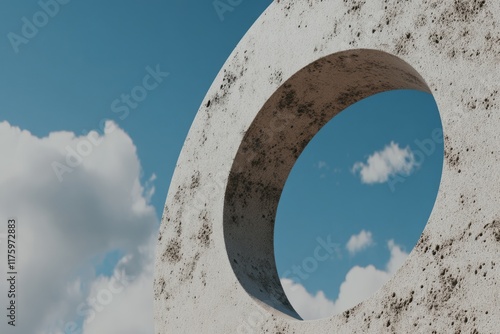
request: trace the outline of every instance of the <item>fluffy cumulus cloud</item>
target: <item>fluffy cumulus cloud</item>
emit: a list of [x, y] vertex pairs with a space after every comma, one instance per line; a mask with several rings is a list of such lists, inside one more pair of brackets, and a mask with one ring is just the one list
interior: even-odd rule
[[[87, 315], [86, 320], [83, 325], [83, 334], [101, 333], [146, 334], [153, 334], [153, 317], [152, 300], [153, 282], [152, 278], [153, 274], [153, 254], [149, 254], [148, 258], [141, 272], [131, 277], [127, 276], [123, 271], [117, 269], [112, 277], [101, 277], [95, 280], [91, 286], [89, 296], [84, 304], [86, 304], [86, 308], [81, 308]], [[91, 303], [94, 299], [101, 309], [92, 308]]]
[[[16, 218], [18, 227], [18, 289], [19, 321], [16, 329], [21, 333], [49, 334], [56, 333], [121, 333], [152, 333], [152, 253], [158, 220], [154, 209], [149, 203], [154, 191], [154, 175], [145, 186], [140, 181], [141, 167], [134, 144], [129, 136], [112, 122], [108, 122], [104, 135], [92, 132], [85, 137], [62, 131], [51, 133], [43, 139], [3, 121], [0, 125], [0, 150], [4, 163], [0, 164], [0, 219]], [[96, 274], [95, 264], [103, 260], [106, 254], [118, 250], [122, 256], [111, 277]], [[7, 332], [6, 321], [0, 323], [0, 332]], [[6, 283], [3, 279], [0, 283], [0, 291], [6, 291]], [[1, 244], [1, 257], [5, 256], [5, 247]]]
[[370, 231], [361, 230], [359, 234], [353, 235], [351, 236], [346, 245], [346, 247], [350, 254], [353, 255], [365, 249], [370, 246], [374, 244], [372, 234]]
[[337, 300], [329, 300], [322, 291], [312, 294], [305, 289], [302, 285], [289, 279], [282, 279], [281, 282], [289, 300], [301, 317], [305, 320], [310, 320], [323, 318], [340, 313], [350, 308], [367, 299], [383, 286], [398, 269], [402, 265], [408, 254], [401, 249], [392, 239], [387, 244], [390, 254], [390, 258], [384, 269], [379, 269], [372, 265], [369, 265], [365, 267], [355, 266], [350, 269], [340, 287]]
[[309, 320], [325, 318], [335, 313], [335, 303], [327, 298], [322, 291], [318, 291], [315, 295], [311, 294], [300, 284], [293, 281], [293, 280], [286, 278], [281, 279], [281, 283], [285, 292], [295, 309], [304, 320]]
[[407, 176], [411, 174], [417, 166], [417, 162], [413, 153], [408, 146], [405, 148], [401, 148], [398, 143], [392, 142], [383, 149], [384, 150], [374, 152], [373, 154], [369, 156], [366, 162], [356, 162], [352, 168], [352, 172], [359, 175], [362, 182], [366, 184], [383, 183], [387, 182], [389, 178], [396, 175]]

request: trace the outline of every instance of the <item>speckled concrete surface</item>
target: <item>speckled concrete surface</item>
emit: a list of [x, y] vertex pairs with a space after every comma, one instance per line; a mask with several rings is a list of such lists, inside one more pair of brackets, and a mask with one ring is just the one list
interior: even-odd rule
[[[251, 28], [231, 55], [209, 90], [192, 126], [178, 161], [167, 199], [158, 242], [155, 275], [155, 333], [499, 333], [500, 323], [500, 90], [500, 3], [492, 0], [416, 1], [281, 1], [273, 3]], [[439, 193], [434, 209], [419, 242], [397, 274], [371, 298], [342, 314], [316, 321], [301, 321], [284, 296], [274, 265], [272, 238], [275, 213], [282, 187], [294, 162], [307, 143], [322, 126], [347, 106], [375, 93], [399, 88], [411, 88], [432, 92], [440, 110], [445, 138], [445, 161]]]

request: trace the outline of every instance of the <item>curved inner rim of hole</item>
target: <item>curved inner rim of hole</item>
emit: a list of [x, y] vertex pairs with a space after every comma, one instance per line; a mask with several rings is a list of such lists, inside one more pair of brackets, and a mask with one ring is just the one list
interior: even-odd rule
[[318, 131], [336, 115], [349, 106], [363, 99], [382, 92], [399, 89], [412, 89], [432, 93], [423, 79], [409, 64], [395, 56], [378, 50], [358, 49], [336, 53], [317, 60], [298, 71], [275, 91], [259, 112], [247, 131], [235, 157], [229, 176], [224, 202], [224, 217], [223, 225], [226, 248], [231, 266], [240, 284], [255, 301], [271, 311], [276, 310], [295, 318], [300, 319], [288, 300], [279, 280], [274, 257], [274, 225], [277, 208], [283, 187], [294, 164], [305, 147]]

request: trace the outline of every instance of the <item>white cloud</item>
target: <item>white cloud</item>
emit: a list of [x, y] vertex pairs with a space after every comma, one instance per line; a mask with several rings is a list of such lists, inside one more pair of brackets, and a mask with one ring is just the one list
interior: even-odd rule
[[[100, 143], [70, 172], [65, 173], [60, 183], [52, 167], [54, 161], [65, 164], [67, 147], [77, 148], [86, 138], [70, 132], [54, 132], [43, 138], [37, 137], [6, 122], [0, 122], [0, 153], [5, 163], [0, 164], [0, 220], [15, 217], [18, 222], [18, 305], [22, 305], [17, 326], [19, 332], [40, 334], [61, 333], [65, 324], [80, 320], [77, 310], [107, 278], [96, 277], [93, 264], [96, 258], [101, 258], [108, 252], [119, 249], [124, 256], [116, 270], [134, 278], [125, 289], [88, 324], [83, 334], [101, 332], [113, 334], [128, 333], [119, 326], [124, 323], [134, 329], [133, 333], [152, 333], [152, 325], [146, 317], [151, 308], [147, 306], [152, 300], [152, 287], [145, 283], [152, 281], [151, 268], [152, 261], [145, 250], [153, 248], [151, 241], [157, 232], [158, 218], [149, 201], [154, 191], [153, 176], [145, 187], [140, 182], [141, 168], [135, 147], [130, 137], [116, 125], [103, 135], [91, 133]], [[134, 312], [141, 312], [141, 326], [132, 326], [130, 312], [125, 309], [130, 304], [141, 305]], [[8, 332], [6, 322], [1, 321], [0, 332]], [[0, 291], [6, 291], [6, 281], [0, 280]], [[93, 332], [94, 328], [107, 328]], [[0, 253], [6, 252], [2, 245]]]
[[336, 174], [341, 172], [341, 169], [339, 168], [332, 167], [326, 162], [322, 160], [320, 160], [313, 166], [317, 168], [317, 169], [321, 171], [320, 176], [320, 178], [325, 178], [329, 175], [332, 174]]
[[[151, 252], [144, 257], [147, 257], [142, 271], [128, 284], [124, 286], [123, 290], [113, 294], [108, 292], [113, 284], [113, 277], [100, 277], [93, 282], [90, 289], [89, 298], [99, 299], [100, 294], [112, 295], [111, 302], [106, 307], [102, 307], [102, 311], [95, 312], [87, 317], [87, 322], [84, 323], [82, 334], [106, 333], [125, 334], [151, 334], [154, 332], [153, 319], [153, 274], [154, 254]], [[122, 269], [116, 268], [115, 275], [119, 277], [124, 274]], [[146, 250], [152, 250], [156, 239], [151, 239], [151, 246]], [[115, 319], [120, 319], [120, 321], [115, 321]], [[124, 264], [128, 261], [126, 258]]]
[[311, 320], [323, 318], [340, 313], [350, 308], [367, 299], [383, 286], [392, 276], [402, 264], [406, 258], [408, 254], [401, 249], [392, 239], [387, 244], [391, 255], [385, 269], [381, 270], [372, 265], [364, 267], [356, 266], [350, 269], [340, 287], [338, 298], [334, 301], [328, 299], [321, 290], [314, 295], [310, 293], [300, 284], [296, 283], [289, 279], [281, 279], [282, 284], [288, 298], [301, 317], [305, 320]]
[[346, 247], [350, 254], [353, 255], [363, 250], [372, 245], [373, 245], [373, 241], [372, 234], [370, 231], [361, 230], [359, 234], [351, 236], [346, 245]]
[[318, 169], [325, 169], [323, 168], [329, 169], [329, 165], [324, 161], [319, 161], [317, 167], [318, 165]]
[[398, 175], [408, 176], [412, 173], [417, 164], [413, 153], [408, 146], [404, 149], [399, 147], [399, 144], [392, 142], [383, 149], [383, 150], [375, 152], [369, 156], [366, 163], [362, 162], [356, 162], [352, 169], [353, 174], [359, 173], [362, 182], [366, 184], [383, 183], [388, 181], [391, 176]]
[[391, 273], [395, 273], [401, 266], [407, 258], [408, 254], [399, 247], [393, 240], [389, 240], [388, 243], [388, 247], [391, 253], [390, 259], [386, 267], [387, 272]]
[[319, 291], [314, 295], [310, 294], [301, 284], [293, 282], [293, 280], [286, 278], [281, 279], [281, 283], [285, 292], [295, 309], [304, 320], [310, 320], [329, 317], [330, 315], [334, 314], [336, 309], [335, 304], [324, 295], [323, 291]]

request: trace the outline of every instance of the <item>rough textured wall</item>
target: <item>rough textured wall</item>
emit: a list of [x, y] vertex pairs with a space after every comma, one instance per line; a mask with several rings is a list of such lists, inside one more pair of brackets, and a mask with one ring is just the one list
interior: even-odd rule
[[[231, 55], [211, 87], [197, 115], [181, 153], [168, 195], [158, 242], [155, 277], [155, 320], [157, 333], [409, 333], [497, 333], [500, 326], [500, 112], [500, 3], [491, 0], [387, 1], [282, 1], [273, 3], [252, 27]], [[305, 145], [320, 127], [343, 108], [366, 96], [395, 88], [413, 88], [431, 91], [440, 109], [445, 137], [445, 161], [439, 193], [433, 212], [418, 244], [393, 279], [368, 300], [339, 315], [316, 321], [300, 321], [283, 296], [277, 279], [271, 242], [275, 211], [281, 189], [291, 167]]]

